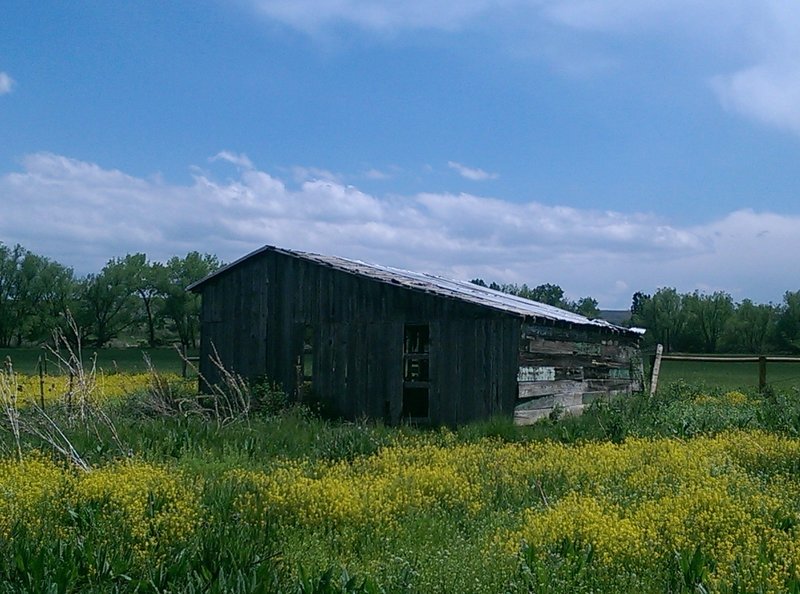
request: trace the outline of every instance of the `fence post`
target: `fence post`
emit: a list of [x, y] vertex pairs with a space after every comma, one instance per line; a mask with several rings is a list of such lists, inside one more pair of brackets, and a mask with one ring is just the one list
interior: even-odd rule
[[45, 406], [44, 387], [44, 375], [43, 360], [42, 355], [40, 355], [38, 361], [39, 389], [40, 387], [40, 404], [43, 411]]
[[759, 391], [763, 392], [766, 387], [767, 382], [766, 367], [766, 357], [762, 355], [763, 356], [759, 356], [758, 362], [759, 368]]
[[652, 398], [656, 391], [658, 382], [658, 378], [660, 370], [661, 361], [663, 353], [663, 345], [657, 344], [656, 352], [652, 368], [651, 384], [650, 389], [650, 397]]

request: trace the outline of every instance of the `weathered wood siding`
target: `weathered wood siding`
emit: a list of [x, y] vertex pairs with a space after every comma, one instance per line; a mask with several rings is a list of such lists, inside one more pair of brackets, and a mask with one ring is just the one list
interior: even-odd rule
[[515, 407], [515, 421], [522, 424], [529, 423], [549, 414], [557, 407], [568, 413], [580, 413], [587, 404], [600, 397], [607, 397], [642, 390], [642, 363], [637, 339], [629, 335], [596, 331], [585, 327], [551, 326], [524, 323], [521, 328], [518, 376], [518, 397]]
[[495, 414], [512, 415], [518, 394], [517, 383], [520, 319], [488, 308], [392, 285], [281, 253], [266, 251], [246, 260], [202, 285], [201, 373], [212, 383], [220, 379], [209, 357], [216, 350], [224, 365], [245, 377], [264, 375], [281, 384], [290, 395], [298, 392], [298, 358], [301, 354], [307, 325], [313, 334], [313, 393], [334, 412], [348, 418], [367, 416], [396, 423], [401, 420], [403, 389], [403, 343], [405, 324], [422, 324], [430, 326], [430, 367], [429, 422], [436, 424], [456, 425]]

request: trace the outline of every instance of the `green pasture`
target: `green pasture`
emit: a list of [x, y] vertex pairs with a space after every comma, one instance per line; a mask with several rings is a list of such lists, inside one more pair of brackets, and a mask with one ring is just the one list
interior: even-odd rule
[[729, 395], [675, 382], [652, 399], [635, 395], [591, 404], [582, 416], [548, 417], [531, 426], [515, 426], [511, 418], [495, 418], [451, 429], [330, 421], [259, 390], [254, 393], [256, 413], [220, 419], [217, 407], [192, 406], [187, 383], [176, 381], [166, 393], [164, 384], [132, 393], [123, 401], [101, 401], [84, 420], [66, 407], [49, 407], [50, 418], [91, 470], [71, 469], [42, 432], [37, 409], [19, 409], [23, 431], [17, 444], [12, 430], [0, 431], [0, 548], [0, 593], [25, 592], [248, 594], [262, 592], [337, 594], [449, 593], [668, 592], [676, 594], [754, 592], [800, 594], [800, 576], [796, 566], [800, 500], [800, 394], [793, 390]]
[[[123, 348], [83, 349], [82, 357], [87, 367], [95, 356], [98, 369], [108, 373], [119, 372], [134, 373], [147, 371], [145, 360], [145, 355], [149, 357], [156, 369], [163, 373], [182, 373], [182, 361], [178, 352], [172, 346], [152, 349], [130, 348]], [[28, 348], [23, 347], [0, 349], [0, 361], [11, 360], [15, 371], [27, 374], [37, 374], [40, 359], [44, 362], [48, 374], [58, 374], [61, 370], [58, 359], [53, 353], [41, 348]]]
[[[758, 388], [758, 363], [676, 361], [662, 361], [659, 382], [660, 389], [674, 382], [681, 381], [695, 385], [702, 385], [723, 390], [750, 390]], [[800, 387], [800, 363], [770, 362], [767, 365], [767, 384], [777, 389], [786, 390], [796, 387]], [[647, 368], [648, 381], [651, 373]]]
[[[662, 388], [678, 381], [726, 390], [750, 390], [758, 387], [758, 363], [670, 361], [662, 361], [659, 383]], [[152, 349], [128, 348], [83, 349], [83, 357], [87, 365], [96, 354], [98, 368], [108, 373], [115, 371], [133, 373], [146, 371], [145, 354], [149, 357], [156, 369], [162, 372], [182, 373], [182, 361], [177, 351], [172, 346]], [[50, 352], [40, 348], [0, 348], [0, 362], [10, 358], [16, 371], [28, 374], [37, 374], [40, 357], [46, 360], [48, 374], [59, 374], [59, 364], [57, 358]], [[777, 389], [800, 388], [800, 363], [771, 363], [767, 363], [767, 383]], [[650, 376], [649, 365], [645, 364], [648, 381]], [[196, 351], [189, 354], [196, 355]]]

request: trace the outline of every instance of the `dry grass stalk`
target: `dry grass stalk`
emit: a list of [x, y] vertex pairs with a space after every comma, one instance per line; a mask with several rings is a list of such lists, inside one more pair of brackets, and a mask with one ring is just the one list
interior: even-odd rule
[[178, 349], [180, 355], [188, 367], [196, 374], [203, 384], [210, 389], [211, 393], [205, 396], [211, 399], [211, 405], [213, 409], [213, 418], [219, 427], [244, 419], [248, 422], [253, 409], [253, 398], [252, 391], [247, 381], [240, 375], [227, 369], [223, 364], [216, 348], [212, 343], [212, 353], [210, 360], [218, 372], [221, 382], [217, 383], [212, 383], [208, 381], [190, 359], [189, 359]]
[[81, 456], [55, 420], [43, 409], [36, 402], [30, 405], [33, 414], [31, 419], [24, 422], [24, 429], [29, 433], [37, 437], [49, 445], [77, 467], [84, 471], [89, 471], [90, 467], [83, 457]]
[[[123, 456], [130, 456], [131, 452], [123, 443], [112, 420], [95, 397], [97, 385], [96, 353], [92, 357], [88, 368], [84, 363], [80, 331], [73, 317], [68, 314], [67, 323], [74, 341], [71, 342], [63, 332], [58, 331], [54, 333], [53, 347], [47, 347], [55, 357], [61, 370], [69, 374], [70, 380], [69, 387], [62, 399], [65, 423], [67, 427], [74, 430], [80, 428], [93, 433], [99, 442], [104, 439], [100, 433], [100, 427], [105, 427], [111, 435], [111, 440]], [[59, 417], [48, 412], [43, 406], [33, 401], [26, 406], [26, 415], [18, 417], [20, 429], [34, 436], [46, 443], [76, 466], [85, 471], [90, 470], [90, 466], [76, 449], [59, 423]]]
[[[145, 354], [144, 359], [149, 375], [149, 385], [146, 397], [143, 403], [147, 410], [159, 416], [179, 416], [186, 417], [192, 415], [205, 416], [205, 412], [198, 402], [196, 398], [187, 398], [174, 388], [174, 384], [165, 378], [155, 369], [149, 356]], [[180, 350], [177, 351], [183, 356]]]
[[61, 330], [55, 330], [53, 337], [53, 346], [47, 346], [48, 350], [53, 354], [62, 370], [69, 374], [70, 381], [68, 390], [64, 397], [71, 420], [74, 412], [80, 421], [85, 422], [93, 404], [92, 397], [97, 387], [96, 352], [91, 359], [91, 365], [87, 368], [84, 363], [80, 330], [72, 315], [68, 311], [67, 322], [71, 337], [75, 337], [73, 344]]
[[22, 458], [20, 426], [20, 414], [18, 404], [18, 391], [16, 379], [10, 357], [5, 360], [5, 368], [0, 374], [0, 404], [8, 420], [10, 429], [14, 438], [18, 457]]

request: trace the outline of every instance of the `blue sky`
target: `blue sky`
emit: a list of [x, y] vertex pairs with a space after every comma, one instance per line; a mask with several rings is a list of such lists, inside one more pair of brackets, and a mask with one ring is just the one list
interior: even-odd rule
[[765, 1], [469, 0], [454, 2], [343, 0], [258, 0], [174, 2], [47, 2], [6, 4], [0, 38], [0, 242], [22, 245], [88, 273], [112, 257], [143, 250], [155, 260], [197, 249], [231, 260], [266, 243], [352, 257], [456, 277], [560, 285], [574, 298], [592, 294], [605, 307], [627, 307], [633, 292], [672, 285], [683, 291], [727, 290], [736, 297], [779, 302], [784, 291], [799, 289], [800, 211], [800, 9], [790, 2]]

